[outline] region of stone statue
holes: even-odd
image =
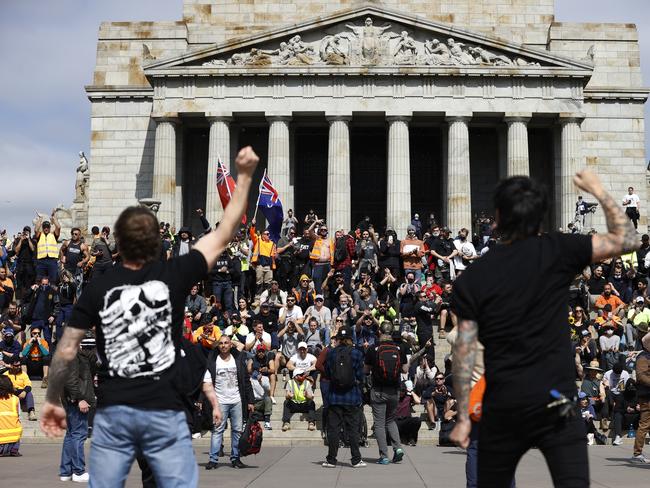
[[[87,197],[86,191],[88,183],[89,177],[89,169],[88,162],[83,151],[79,152],[79,157],[80,157],[78,166],[76,170],[76,174],[75,191],[76,191],[75,200],[77,202],[82,202],[86,201]]]
[[[334,65],[342,65],[348,63],[347,49],[343,48],[344,36],[341,34],[325,36],[322,40],[319,50],[321,60],[327,64]]]
[[[255,46],[248,52],[238,52],[231,54],[229,58],[215,59],[204,62],[203,66],[243,67],[242,66],[263,68],[272,66],[349,65],[390,65],[469,66],[487,66],[508,67],[539,66],[539,64],[511,54],[492,51],[475,44],[466,44],[449,37],[424,41],[417,40],[406,31],[402,31],[398,34],[390,31],[392,25],[374,26],[372,18],[366,17],[363,25],[344,24],[336,27],[339,31],[306,41],[298,34],[279,43],[279,47],[272,49],[261,49]]]
[[[450,51],[446,44],[442,43],[437,39],[433,39],[429,41],[425,41],[424,45],[425,59],[426,64],[433,65],[450,65],[452,64]]]
[[[452,60],[455,64],[466,65],[470,65],[477,64],[476,60],[468,53],[463,49],[465,46],[464,44],[456,42],[453,38],[448,38],[447,43],[451,56]]]
[[[474,56],[476,61],[480,64],[484,64],[502,66],[511,66],[513,63],[511,59],[504,55],[495,54],[480,47],[479,45],[475,47],[470,47],[469,52]]]
[[[396,64],[416,64],[418,50],[414,39],[410,37],[407,31],[402,31],[399,37],[395,48],[393,54]]]
[[[371,17],[366,18],[363,26],[358,26],[346,24],[347,28],[351,29],[361,42],[361,53],[364,60],[371,62],[376,60],[380,53],[380,45],[381,37],[391,26],[390,24],[380,27],[373,26],[373,22]]]

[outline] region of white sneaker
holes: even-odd
[[[60,481],[65,482],[70,481],[72,480],[72,476],[60,476]]]
[[[352,467],[355,468],[360,468],[365,467],[368,465],[362,460],[361,460],[356,464],[352,464]]]
[[[322,467],[329,468],[336,468],[336,465],[332,464],[331,465],[328,461],[324,461],[322,464]]]
[[[273,397],[271,397],[271,401],[273,405],[276,405],[276,399]]]
[[[80,475],[73,474],[72,476],[72,480],[73,482],[86,483],[89,481],[89,474],[86,472]]]
[[[202,437],[201,434],[201,432],[195,432],[197,433],[192,434],[192,439],[198,439]]]
[[[621,436],[617,435],[612,443],[613,445],[617,446],[621,445],[623,441]]]
[[[588,443],[586,443],[590,446],[594,444],[595,436],[593,433],[588,433],[587,436]]]
[[[629,460],[634,463],[645,464],[650,462],[648,459],[643,456],[643,454],[639,454],[641,455],[634,456]]]

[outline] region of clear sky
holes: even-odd
[[[83,150],[89,158],[90,106],[83,87],[91,82],[95,59],[98,27],[101,21],[181,20],[183,0],[0,0],[0,175],[0,229],[6,229],[12,234],[24,225],[30,224],[36,210],[47,213],[58,204],[70,205],[74,195],[75,170],[78,162],[78,151]],[[570,22],[636,22],[639,32],[645,85],[650,87],[650,0],[556,0],[556,20]],[[650,122],[646,127],[646,147],[650,139]]]

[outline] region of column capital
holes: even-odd
[[[232,120],[232,112],[226,111],[221,112],[205,112],[205,117],[209,122],[218,121],[222,121],[228,123]]]
[[[446,113],[445,118],[446,122],[450,123],[455,122],[463,122],[468,123],[472,118],[473,114],[470,112],[459,112],[457,113]]]
[[[506,112],[504,116],[504,121],[509,124],[515,122],[519,122],[528,123],[532,117],[532,113],[528,112]]]
[[[586,116],[583,112],[563,112],[558,114],[558,119],[559,123],[563,125],[565,124],[574,122],[579,124],[583,121]]]
[[[401,121],[409,123],[412,117],[412,114],[396,114],[388,113],[390,114],[386,114],[386,119],[389,123],[392,122]]]
[[[284,121],[288,122],[292,120],[292,118],[293,118],[291,113],[281,112],[266,112],[265,114],[265,118],[270,122],[280,121]]]
[[[349,122],[352,118],[352,114],[350,113],[337,113],[335,112],[333,113],[329,112],[331,113],[326,113],[325,116],[326,120],[331,123],[337,121],[342,121]]]
[[[164,113],[156,113],[151,115],[151,118],[158,123],[163,122],[169,122],[175,124],[179,123],[180,121],[179,117],[177,112],[168,112]]]

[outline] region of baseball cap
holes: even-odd
[[[236,313],[232,313],[230,317],[231,319],[232,320],[236,318],[236,319],[241,320],[241,318],[239,314],[239,313],[234,312]]]
[[[324,298],[322,294],[319,294],[315,296],[315,300],[317,301],[318,300],[324,300]]]
[[[635,298],[635,302],[638,303],[644,303],[645,300],[644,299],[642,296],[638,296]]]
[[[586,336],[590,335],[589,331],[587,330],[582,330],[581,334],[582,336]]]
[[[343,327],[339,328],[338,332],[335,337],[338,339],[350,338],[351,336],[351,332],[349,327]]]
[[[307,349],[307,343],[303,341],[299,343],[297,349],[299,349],[303,348]]]
[[[266,301],[260,304],[261,307],[268,307],[266,308],[270,307],[270,303]]]
[[[258,344],[256,348],[256,351],[266,351],[266,346],[263,344]]]
[[[305,370],[301,368],[296,368],[293,372],[293,376],[294,378],[301,375],[305,374]]]
[[[9,336],[13,336],[15,335],[14,330],[10,327],[6,326],[2,331],[2,334],[5,335]]]
[[[583,399],[587,398],[587,394],[585,392],[581,391],[580,391],[578,395],[578,398],[582,400]]]

